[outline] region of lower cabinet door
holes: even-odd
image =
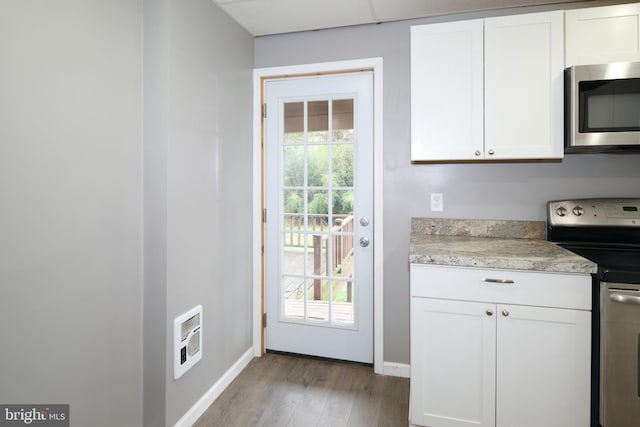
[[[520,306],[497,305],[497,376],[496,427],[584,427],[589,425],[590,391],[590,313],[586,311]]]
[[[410,420],[413,425],[436,427],[460,427],[465,426],[486,427],[495,426],[495,395],[496,309],[495,304],[441,300],[413,297],[411,303],[411,409]]]

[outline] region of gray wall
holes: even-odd
[[[144,220],[144,280],[143,284],[144,306],[144,392],[144,426],[164,426],[166,422],[166,407],[167,361],[172,359],[172,353],[167,351],[166,341],[169,331],[167,324],[167,158],[169,135],[169,74],[170,0],[144,0],[144,133],[143,198]]]
[[[5,0],[0,3],[0,294],[0,403],[71,403],[72,426],[139,426],[142,422],[142,142],[142,2],[127,0],[38,1]]]
[[[251,227],[252,221],[252,130],[251,125],[253,38],[209,0],[191,0],[187,8],[184,1],[172,1],[169,69],[170,79],[170,106],[167,175],[167,321],[170,326],[174,318],[197,304],[203,304],[204,334],[203,359],[190,371],[177,381],[173,380],[172,356],[167,359],[167,422],[170,426],[205,393],[213,384],[252,344],[252,277],[250,268],[252,243]]]
[[[0,4],[0,291],[0,403],[70,403],[72,426],[173,426],[251,345],[251,207],[251,107],[253,38],[208,0],[6,0]],[[180,379],[174,382],[170,344],[173,318],[199,303],[204,307],[204,358]]]
[[[462,15],[271,36],[257,38],[255,44],[255,67],[267,67],[383,56],[384,159],[384,361],[409,363],[409,277],[407,260],[411,217],[440,217],[545,220],[545,201],[561,198],[616,196],[640,196],[640,155],[572,155],[557,163],[488,164],[410,164],[410,86],[409,25],[490,16],[485,13]],[[432,191],[444,194],[444,212],[432,213],[429,209],[429,195]],[[522,13],[521,9],[500,11],[499,14]],[[538,7],[525,9],[531,12],[552,9]]]
[[[149,250],[156,244],[166,252],[147,253],[146,295],[161,306],[163,297],[150,294],[166,292],[165,323],[154,323],[160,307],[149,307],[145,332],[149,351],[145,356],[145,367],[159,370],[158,355],[166,354],[164,372],[150,372],[146,384],[150,393],[159,376],[165,379],[166,425],[172,425],[252,346],[252,277],[251,272],[252,226],[252,132],[251,123],[253,38],[209,0],[161,1],[154,16],[148,15],[159,34],[153,41],[156,54],[149,53],[153,63],[146,67],[145,77],[160,82],[160,92],[145,107],[147,134],[144,141],[151,153],[144,159],[151,168],[145,190],[148,204],[145,212],[146,240]],[[173,380],[173,319],[198,304],[203,305],[203,359],[178,380]],[[154,402],[147,401],[145,423],[154,419]],[[156,331],[165,329],[164,342],[154,341],[163,334]],[[161,130],[154,135],[156,124]]]

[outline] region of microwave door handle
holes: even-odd
[[[610,300],[617,303],[640,305],[640,297],[635,296],[631,296],[620,294],[615,293],[610,295]]]

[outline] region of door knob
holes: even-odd
[[[369,239],[366,237],[361,237],[359,241],[360,246],[363,247],[367,247],[370,243]]]
[[[369,225],[369,219],[366,217],[362,217],[359,222],[360,222],[360,225],[364,227]]]

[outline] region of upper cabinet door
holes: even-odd
[[[549,12],[485,19],[485,150],[487,158],[504,159],[540,159],[563,158],[563,129],[564,11]]]
[[[640,24],[639,15],[640,7],[637,3],[611,6],[570,10],[566,11],[566,66],[620,62],[640,61]]]
[[[443,160],[469,160],[481,158],[483,151],[483,19],[411,27],[411,159],[415,161],[426,160],[430,161]]]

